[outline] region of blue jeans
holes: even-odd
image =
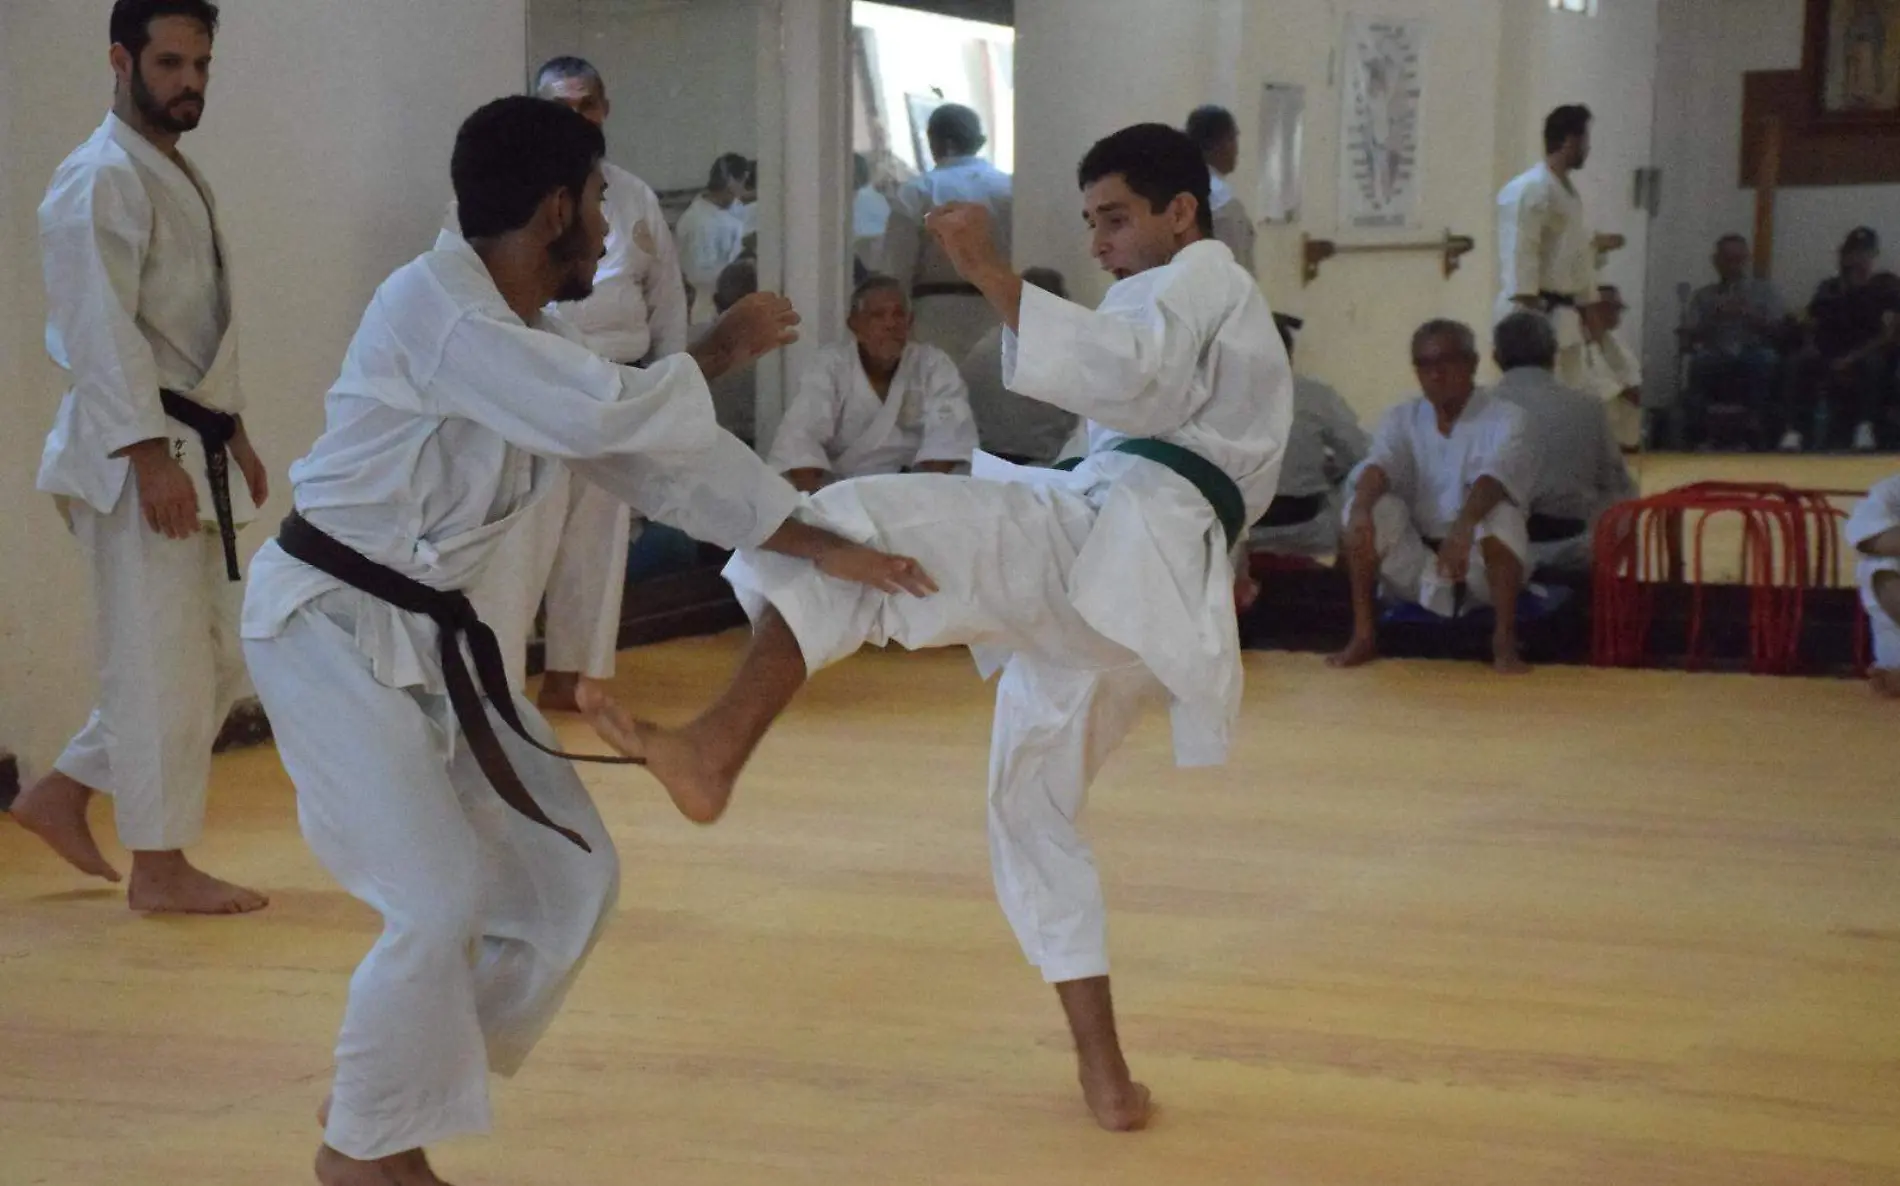
[[[1776,350],[1763,346],[1750,346],[1737,355],[1697,352],[1690,360],[1688,387],[1682,400],[1680,430],[1684,447],[1693,447],[1706,439],[1707,409],[1711,403],[1738,403],[1747,408],[1758,434],[1772,409],[1781,362]]]

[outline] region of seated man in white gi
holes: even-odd
[[[1526,437],[1537,464],[1528,507],[1527,533],[1532,571],[1547,568],[1586,573],[1592,566],[1592,543],[1597,520],[1613,505],[1639,496],[1601,400],[1559,384],[1552,371],[1557,355],[1557,336],[1547,317],[1535,312],[1518,312],[1507,317],[1494,328],[1494,360],[1503,373],[1492,394],[1526,413]]]
[[[1090,782],[1151,701],[1171,701],[1177,761],[1187,766],[1222,762],[1238,711],[1242,677],[1229,550],[1271,499],[1291,415],[1291,373],[1258,284],[1212,236],[1206,164],[1181,131],[1149,123],[1118,132],[1091,148],[1078,173],[1097,260],[1118,279],[1095,312],[1023,283],[992,238],[990,212],[974,203],[937,210],[929,226],[947,257],[1013,331],[1005,341],[1004,374],[1011,389],[1089,418],[1089,454],[1074,470],[1016,467],[981,454],[976,477],[916,475],[865,478],[831,485],[811,499],[812,513],[851,536],[913,554],[943,589],[922,600],[850,587],[805,564],[744,548],[726,572],[755,623],[753,642],[733,683],[708,711],[681,730],[656,730],[603,705],[592,723],[620,749],[645,755],[650,771],[700,820],[719,816],[752,749],[812,673],[850,656],[867,642],[922,647],[970,645],[984,671],[1000,670],[989,785],[991,852],[998,896],[1026,955],[1055,986],[1076,1043],[1083,1095],[1099,1124],[1114,1131],[1141,1127],[1149,1113],[1149,1093],[1131,1078],[1114,1029],[1101,881],[1078,823]]]
[[[1874,663],[1871,678],[1874,688],[1884,696],[1900,699],[1900,473],[1878,482],[1851,515],[1845,529],[1846,541],[1859,552],[1858,579],[1862,603],[1870,619],[1874,644]]]
[[[1525,581],[1529,551],[1525,514],[1536,463],[1526,438],[1523,412],[1475,386],[1478,357],[1471,329],[1455,321],[1433,320],[1412,337],[1412,361],[1424,393],[1391,409],[1376,432],[1371,452],[1357,474],[1345,516],[1344,552],[1352,581],[1353,635],[1347,647],[1328,660],[1335,667],[1355,667],[1378,657],[1376,593],[1416,603],[1441,616],[1455,616],[1466,604],[1497,607],[1493,651],[1495,669],[1512,675],[1530,670],[1520,656],[1515,609]]]
[[[1340,480],[1364,459],[1371,441],[1352,410],[1334,388],[1296,372],[1294,382],[1294,417],[1276,497],[1249,537],[1251,551],[1313,557],[1333,555],[1338,546],[1339,512],[1336,503]],[[1294,352],[1294,332],[1302,326],[1302,319],[1275,313],[1276,323],[1291,360]]]
[[[901,286],[890,277],[872,276],[854,290],[847,324],[853,338],[814,355],[796,397],[781,420],[767,461],[801,491],[810,492],[838,479],[908,471],[948,473],[969,462],[977,442],[967,389],[954,362],[939,348],[912,340],[910,303]]]
[[[1067,441],[1080,425],[1079,418],[1063,409],[1010,392],[1002,380],[1002,357],[1005,328],[1000,324],[992,327],[962,361],[961,372],[969,390],[969,398],[980,446],[987,452],[1016,464],[1047,465],[1057,462]],[[1054,269],[1034,267],[1022,271],[1023,281],[1065,299],[1069,298],[1064,277]]]
[[[488,1072],[513,1073],[541,1036],[614,908],[619,874],[612,843],[589,797],[530,701],[508,690],[499,649],[466,597],[504,535],[546,494],[558,464],[699,539],[805,555],[833,577],[928,593],[917,566],[789,519],[800,497],[738,440],[716,427],[701,367],[746,362],[790,339],[796,318],[782,299],[761,293],[732,310],[701,345],[640,371],[604,360],[547,304],[586,297],[605,242],[601,129],[564,105],[517,95],[484,106],[462,125],[451,161],[461,229],[383,282],[364,316],[326,403],[325,432],[291,471],[295,511],[256,557],[242,624],[245,653],[295,790],[305,840],[344,888],[382,913],[385,930],[351,980],[316,1171],[323,1186],[433,1186],[424,1146],[489,1128]]]

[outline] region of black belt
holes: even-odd
[[[930,282],[914,284],[911,291],[912,299],[954,295],[959,296],[983,296],[981,290],[975,285],[962,282]]]
[[[1224,531],[1230,548],[1237,543],[1245,526],[1245,501],[1238,485],[1216,465],[1187,448],[1154,438],[1127,438],[1114,445],[1111,451],[1142,457],[1167,467],[1194,486],[1208,502]],[[1074,457],[1057,462],[1052,468],[1067,471],[1075,470],[1086,458]]]
[[[1530,514],[1527,519],[1527,532],[1529,541],[1533,543],[1551,543],[1573,539],[1584,534],[1588,528],[1587,520],[1560,517],[1541,514]]]
[[[1276,495],[1263,517],[1258,521],[1257,526],[1272,528],[1285,528],[1309,523],[1319,516],[1325,506],[1326,494],[1305,495],[1307,496]]]
[[[1574,295],[1547,291],[1539,291],[1538,298],[1548,310],[1563,307],[1578,308],[1578,301]]]
[[[484,697],[516,734],[540,752],[568,760],[620,765],[646,765],[644,758],[568,754],[544,745],[528,734],[516,709],[496,635],[479,617],[464,592],[434,589],[363,556],[312,525],[294,510],[283,522],[277,538],[285,553],[359,590],[406,611],[428,616],[438,625],[440,660],[451,706],[478,765],[504,802],[523,816],[561,835],[585,851],[592,852],[583,836],[552,821],[533,798],[513,768],[483,709]],[[458,643],[466,635],[481,685],[479,692]]]
[[[235,583],[241,579],[236,546],[236,530],[230,495],[227,446],[235,436],[239,426],[238,416],[210,408],[172,390],[160,390],[160,400],[165,415],[191,428],[200,438],[205,456],[206,476],[212,498],[229,580]]]

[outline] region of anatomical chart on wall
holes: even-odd
[[[1342,56],[1341,223],[1344,228],[1370,230],[1418,226],[1422,124],[1423,58],[1427,21],[1352,13],[1347,19]]]

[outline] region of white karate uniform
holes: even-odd
[[[1586,344],[1584,353],[1586,373],[1589,382],[1586,388],[1602,400],[1619,448],[1634,449],[1641,444],[1642,408],[1620,397],[1625,391],[1642,388],[1643,378],[1640,362],[1624,343],[1618,333],[1611,331],[1596,343]]]
[[[1284,555],[1323,556],[1337,553],[1339,535],[1338,476],[1353,470],[1368,453],[1371,438],[1360,425],[1356,415],[1334,388],[1304,376],[1297,376],[1294,388],[1294,414],[1277,494],[1292,497],[1322,496],[1327,500],[1318,513],[1308,522],[1277,527],[1255,526],[1250,533],[1249,544],[1253,550]]]
[[[904,185],[893,202],[884,234],[884,273],[894,277],[913,297],[915,340],[936,346],[954,359],[964,358],[986,331],[1000,321],[990,303],[962,280],[935,240],[922,229],[926,215],[939,206],[955,201],[986,205],[992,216],[994,238],[1005,259],[1010,255],[1013,211],[1012,178],[981,157],[948,158]],[[956,285],[967,291],[916,296],[915,287],[926,285]]]
[[[960,370],[969,391],[969,400],[981,447],[990,453],[1050,465],[1061,456],[1065,443],[1082,425],[1073,413],[1011,392],[1003,385],[1002,366],[1004,328],[1000,323],[990,329],[963,360]],[[1086,432],[1075,454],[1080,457],[1086,450]]]
[[[907,344],[885,398],[879,398],[866,375],[855,339],[819,351],[810,361],[798,393],[782,419],[766,460],[779,473],[810,467],[841,478],[898,473],[924,462],[968,463],[978,443],[966,386],[955,364],[940,350],[916,341]]]
[[[1473,485],[1487,475],[1502,483],[1508,496],[1487,515],[1474,534],[1466,583],[1470,604],[1493,604],[1481,543],[1495,537],[1522,561],[1530,556],[1524,508],[1533,489],[1536,461],[1527,437],[1523,411],[1482,389],[1476,390],[1448,436],[1439,432],[1433,406],[1421,395],[1392,408],[1375,432],[1370,453],[1360,467],[1376,466],[1385,472],[1390,488],[1372,509],[1382,588],[1388,596],[1417,603],[1442,616],[1451,616],[1455,607],[1454,585],[1439,576],[1436,553],[1424,540],[1443,540],[1460,513]],[[1350,518],[1355,500],[1349,499],[1342,518]],[[1356,491],[1358,474],[1348,480]]]
[[[346,889],[382,913],[386,929],[353,978],[340,1039],[327,1143],[348,1156],[368,1160],[488,1127],[486,1071],[513,1072],[545,1028],[616,901],[618,868],[611,841],[570,765],[529,749],[495,722],[523,783],[556,821],[585,835],[591,854],[506,808],[479,770],[447,704],[434,623],[353,589],[289,556],[273,540],[255,557],[242,625],[245,652],[297,793],[300,822],[311,849]],[[434,250],[392,274],[373,297],[326,403],[326,431],[291,471],[297,509],[310,523],[375,561],[440,590],[469,590],[562,465],[633,504],[644,514],[730,548],[762,543],[798,504],[798,495],[738,440],[718,429],[697,364],[678,354],[642,372],[603,360],[554,312],[528,327],[508,307],[473,248],[444,232]],[[532,705],[518,695],[516,708],[545,742],[551,737]]]
[[[1900,670],[1900,625],[1875,598],[1875,575],[1882,572],[1900,574],[1900,558],[1862,555],[1858,556],[1857,577],[1863,606],[1870,620],[1874,647],[1874,667],[1885,670]],[[1874,485],[1852,513],[1844,528],[1844,536],[1849,546],[1854,548],[1900,526],[1900,473]]]
[[[702,194],[694,198],[678,220],[674,232],[685,282],[694,289],[691,319],[695,322],[711,320],[714,314],[712,296],[720,273],[741,256],[746,229],[739,206],[721,209]]]
[[[929,598],[894,596],[827,578],[808,565],[756,550],[740,551],[726,571],[749,615],[777,607],[813,672],[851,655],[867,642],[921,647],[969,645],[986,675],[1001,668],[989,785],[991,850],[998,896],[1027,956],[1052,983],[1107,973],[1104,905],[1092,855],[1076,824],[1091,779],[1151,698],[1171,700],[1177,761],[1186,766],[1223,762],[1240,703],[1242,679],[1227,541],[1205,496],[1170,468],[1111,449],[1127,437],[1158,437],[1195,451],[1237,482],[1250,516],[1258,517],[1272,497],[1291,415],[1291,374],[1265,298],[1223,245],[1209,241],[1188,246],[1171,263],[1116,283],[1094,313],[1033,287],[1023,293],[1019,333],[1005,337],[1004,371],[1010,389],[1089,417],[1089,457],[1073,472],[1013,466],[980,453],[975,476],[900,475],[842,481],[813,496],[810,512],[846,535],[919,560],[942,590]]]
[[[1497,321],[1521,309],[1511,298],[1552,292],[1570,297],[1581,307],[1597,300],[1595,239],[1586,222],[1580,195],[1542,161],[1504,185],[1498,196],[1499,259],[1503,277],[1495,313]],[[1578,309],[1561,305],[1549,312],[1558,340],[1557,378],[1568,387],[1587,388],[1583,325]]]
[[[1255,248],[1257,232],[1253,220],[1224,177],[1210,168],[1210,208],[1215,238],[1228,246],[1239,264],[1250,273],[1255,270]]]
[[[236,638],[237,586],[228,581],[199,436],[161,411],[160,389],[175,390],[221,412],[242,412],[226,255],[209,185],[112,115],[59,166],[38,213],[49,312],[46,348],[72,380],[45,444],[37,488],[55,496],[92,564],[100,698],[87,723],[54,764],[60,772],[113,797],[119,840],[134,851],[165,851],[193,846],[201,835],[212,744],[246,680]],[[167,539],[147,527],[129,460],[112,454],[136,443],[165,437],[197,488],[201,520],[214,526],[182,541]],[[230,465],[231,503],[238,523],[255,517],[247,487],[234,462]]]
[[[635,528],[627,503],[591,484],[562,475],[519,530],[511,533],[475,598],[479,612],[496,629],[514,688],[525,685],[527,641],[545,592],[544,669],[607,679],[614,675],[628,552]],[[557,307],[562,316],[582,334],[588,346],[608,360],[629,364],[670,356],[686,349],[687,309],[678,256],[657,195],[638,177],[607,163],[605,206],[609,233],[590,297]]]

